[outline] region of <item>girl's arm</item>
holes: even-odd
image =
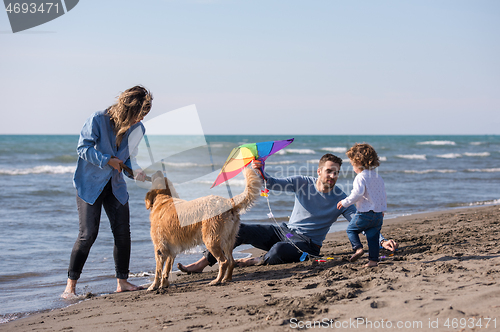
[[[356,176],[356,177],[353,183],[353,188],[350,195],[338,203],[337,208],[348,207],[353,204],[355,203],[362,198],[365,192],[365,182],[361,176]]]

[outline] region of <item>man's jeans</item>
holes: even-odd
[[[265,225],[241,224],[235,243],[235,247],[244,244],[249,244],[261,250],[267,251],[263,258],[263,264],[267,264],[271,265],[295,262],[299,262],[304,251],[305,252],[318,257],[321,246],[315,244],[306,236],[297,233],[291,230],[283,223],[280,227],[273,225]],[[203,254],[208,260],[210,266],[214,265],[217,261],[213,255],[208,250]],[[297,250],[296,245],[301,251]]]
[[[369,250],[369,260],[378,262],[379,252],[380,246],[379,241],[381,228],[383,223],[383,213],[381,212],[377,213],[373,211],[367,212],[357,212],[351,220],[347,228],[347,234],[352,246],[353,250],[356,250],[363,247],[359,238],[359,233],[364,231],[367,239]]]

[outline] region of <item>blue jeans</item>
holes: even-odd
[[[299,262],[302,255],[302,251],[315,256],[319,255],[321,246],[315,244],[306,236],[290,230],[284,222],[279,228],[275,225],[241,224],[235,243],[235,247],[244,244],[249,244],[261,250],[267,251],[263,258],[263,264],[271,265],[288,263]],[[217,261],[213,255],[209,252],[205,251],[204,255],[208,260],[210,266],[214,265]],[[296,245],[301,251],[297,250]]]
[[[383,223],[383,212],[378,213],[371,211],[367,212],[357,212],[351,220],[347,228],[347,234],[352,246],[353,250],[363,248],[359,238],[359,233],[365,232],[369,249],[369,260],[378,262],[379,258],[379,252],[380,246],[379,241],[381,228]]]

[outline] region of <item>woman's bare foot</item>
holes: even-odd
[[[378,266],[378,262],[369,260],[369,262],[364,266],[367,267],[374,267]]]
[[[72,299],[77,297],[76,292],[76,288],[77,280],[73,280],[69,279],[67,281],[67,285],[65,291],[61,294],[61,298],[66,299]]]
[[[358,248],[353,256],[352,255],[349,261],[351,262],[355,262],[356,261],[364,254],[364,250],[361,248],[359,248],[359,250]]]
[[[182,272],[189,274],[194,273],[199,273],[203,272],[204,268],[209,265],[209,264],[208,260],[204,257],[203,256],[200,260],[194,263],[185,266],[180,263],[177,264],[178,269]]]
[[[117,279],[117,288],[116,293],[123,292],[133,291],[142,290],[143,288],[144,287],[138,286],[136,286],[128,282],[127,279]]]

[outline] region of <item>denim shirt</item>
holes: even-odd
[[[117,200],[123,205],[127,203],[129,198],[126,183],[123,176],[123,172],[119,172],[107,163],[114,156],[125,162],[126,165],[133,169],[137,169],[137,164],[132,165],[131,161],[137,153],[137,148],[140,141],[145,132],[145,128],[140,122],[132,126],[124,135],[119,148],[116,147],[116,137],[113,131],[110,118],[105,111],[94,112],[88,119],[83,126],[80,136],[77,148],[78,159],[73,181],[79,197],[86,202],[93,205],[106,185],[111,179],[112,191]],[[129,141],[130,132],[134,132],[134,139]],[[140,139],[135,133],[139,133]]]

